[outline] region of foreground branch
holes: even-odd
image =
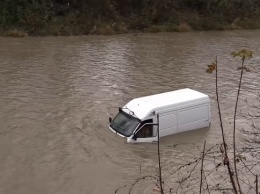
[[[159,172],[159,176],[160,190],[161,194],[165,194],[164,193],[162,185],[162,180],[161,169],[161,165],[160,150],[160,139],[159,124],[159,116],[157,115],[158,128],[157,131],[158,142],[157,147],[158,160]]]
[[[218,68],[217,70],[218,63],[217,58],[216,56],[216,61],[215,65],[216,73],[215,81],[216,85],[216,92],[217,100],[218,112],[220,121],[220,125],[221,129],[222,137],[224,152],[224,160],[223,158],[224,165],[228,166],[227,167],[230,179],[235,194],[238,194],[236,185],[234,179],[232,170],[230,164],[227,152],[227,146],[225,138],[223,124],[222,120],[222,116],[221,112],[219,99],[218,86]]]
[[[259,194],[258,189],[258,175],[256,175],[256,194]]]
[[[202,155],[202,159],[201,172],[200,186],[200,194],[201,194],[202,186],[203,170],[203,165],[204,159],[205,149],[206,141],[204,141],[204,143]]]
[[[244,68],[244,64],[245,58],[243,58],[242,61],[242,65],[240,77],[238,90],[237,92],[237,96],[236,100],[234,116],[233,125],[233,159],[235,175],[237,182],[238,188],[240,193],[242,193],[241,187],[239,182],[237,169],[236,160],[236,119],[238,103],[240,92],[242,80]]]

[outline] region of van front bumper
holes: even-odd
[[[118,135],[122,137],[127,138],[125,136],[121,134],[116,131],[109,125],[109,129]]]

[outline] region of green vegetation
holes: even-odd
[[[170,31],[212,30],[255,29],[260,28],[260,1],[252,0],[243,1],[241,0],[80,0],[0,0],[0,34],[10,36],[17,36],[21,37],[25,36],[62,35],[102,34],[107,35],[118,33],[124,33],[130,31],[145,31],[149,32]]]

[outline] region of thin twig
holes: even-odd
[[[200,194],[201,194],[202,184],[202,180],[203,176],[202,178],[203,172],[203,167],[204,157],[205,149],[206,141],[204,141],[204,145],[202,155],[202,160],[201,169],[201,173],[200,186]]]
[[[148,175],[149,176],[144,176],[137,179],[131,184],[128,194],[131,194],[133,188],[139,181],[144,180],[147,178],[156,179],[155,177]]]
[[[245,163],[242,158],[241,160],[240,160],[248,171],[253,175],[255,175],[251,170],[250,168],[249,170],[249,168]]]
[[[121,189],[126,187],[128,185],[124,185],[124,186],[117,188],[114,193],[115,194]]]
[[[189,162],[178,167],[174,172],[173,172],[169,174],[174,174],[178,172],[183,168],[191,165],[194,163],[198,163],[199,160],[201,160],[201,157],[197,158],[195,157],[193,161]],[[218,146],[218,144],[217,144],[215,145],[214,145],[208,149],[207,150],[205,153],[205,155],[212,154],[216,151],[209,152],[212,150],[212,149]]]
[[[190,178],[192,174],[195,170],[195,169],[199,163],[200,160],[197,161],[197,162],[193,167],[189,173],[189,175],[188,176],[184,178],[180,181],[178,182],[181,184]]]
[[[206,185],[206,188],[209,194],[210,194],[209,185],[208,186],[207,178],[204,171],[203,172]]]
[[[243,173],[243,177],[242,175],[240,179],[240,176],[239,178],[242,183],[244,183],[244,187],[246,184],[251,191],[251,189],[255,190],[255,187],[254,186],[250,184],[250,178],[252,177],[249,177],[244,174]],[[245,180],[241,179],[244,178],[245,178]],[[247,181],[249,182],[246,182]]]

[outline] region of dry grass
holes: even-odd
[[[117,33],[127,33],[129,31],[127,27],[124,23],[120,23],[122,24],[116,25],[115,30]]]
[[[152,33],[157,33],[163,31],[159,26],[153,26],[149,27],[146,31]]]
[[[102,35],[111,35],[115,34],[115,32],[110,25],[106,25],[104,26],[98,27],[95,32],[95,34]]]
[[[5,36],[11,37],[18,38],[28,37],[28,34],[23,31],[15,29],[14,29],[7,31],[5,34]]]
[[[192,27],[188,24],[186,22],[182,22],[184,23],[181,23],[177,26],[176,31],[179,32],[187,32],[192,31]]]
[[[242,30],[242,28],[238,25],[233,23],[230,25],[225,27],[225,30]]]

